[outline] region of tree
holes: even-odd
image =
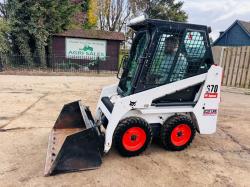
[[[8,22],[1,18],[0,19],[0,53],[5,53],[9,52],[9,47],[8,34],[10,30],[10,28]]]
[[[126,23],[126,22],[131,15],[131,9],[130,2],[126,0],[127,1],[121,0],[98,0],[98,4],[97,2],[98,8],[98,12],[99,26],[101,30],[116,31],[120,32]]]
[[[96,27],[97,23],[97,18],[98,20],[97,13],[97,0],[84,0],[83,3],[83,12],[85,12],[86,16],[85,23],[84,21],[83,27],[86,29],[90,29],[94,27]]]
[[[130,18],[138,16],[142,14],[147,14],[150,18],[177,21],[187,21],[188,15],[182,10],[183,2],[175,2],[175,0],[97,0],[98,18],[98,25],[101,30],[116,31],[120,32],[121,31],[125,32],[128,43],[132,42],[133,31],[130,29],[126,30],[124,27]]]
[[[129,0],[129,4],[131,8],[132,16],[135,17],[140,15],[145,14],[150,18],[155,19],[159,19],[177,21],[186,22],[188,17],[185,11],[181,10],[182,6],[183,6],[183,2],[175,2],[175,0]],[[125,33],[127,40],[126,42],[130,45],[134,35],[134,33],[131,29],[127,29],[129,30]]]
[[[144,13],[148,15],[150,18],[157,19],[169,20],[176,21],[186,22],[188,18],[188,16],[185,11],[182,10],[183,2],[175,2],[175,0],[130,0],[130,2],[132,5],[133,9],[132,9],[134,14],[137,15]]]
[[[10,25],[10,34],[13,48],[14,52],[19,53],[24,57],[26,62],[30,64],[34,61],[36,65],[42,66],[46,66],[46,54],[48,54],[50,50],[48,46],[51,42],[51,36],[56,33],[61,32],[69,28],[72,24],[73,17],[75,13],[79,10],[77,6],[73,4],[68,0],[62,0],[58,1],[54,0],[38,0],[34,1],[12,0],[7,0],[7,15]]]

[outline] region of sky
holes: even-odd
[[[192,23],[201,24],[211,26],[213,31],[211,35],[214,40],[219,36],[219,32],[225,30],[237,19],[245,21],[250,21],[250,0],[180,0],[184,2],[183,10],[184,10],[188,13],[189,17],[189,22]]]

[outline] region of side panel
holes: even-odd
[[[100,114],[98,110],[100,109],[103,104],[102,105],[101,98],[104,97],[109,97],[113,95],[117,94],[117,85],[119,84],[114,84],[103,88],[98,101],[96,109],[95,121],[99,119],[100,119]],[[107,113],[106,115],[108,116],[111,115]]]
[[[195,107],[194,108],[193,112],[196,118],[198,124],[199,130],[201,134],[211,134],[215,132],[216,128],[218,113],[219,106],[221,94],[221,86],[222,72],[222,68],[217,66],[212,66],[208,72],[206,80],[202,91],[199,99]]]
[[[134,116],[142,118],[147,121],[147,123],[151,124],[155,123],[159,124],[163,124],[166,119],[172,115],[174,114],[172,113],[159,113],[161,112],[155,113],[144,113],[144,111],[143,110],[139,111],[141,110],[131,110],[128,112],[122,117],[123,119],[131,116]]]

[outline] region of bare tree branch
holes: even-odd
[[[116,31],[120,32],[123,29],[126,22],[132,14],[130,1],[118,0],[98,0],[99,8],[99,28],[102,30]],[[105,14],[102,13],[105,11]]]
[[[7,19],[7,5],[5,0],[4,1],[0,3],[0,16],[6,19]]]

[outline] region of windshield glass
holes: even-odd
[[[123,71],[119,85],[120,90],[121,88],[122,94],[122,95],[126,96],[131,94],[132,88],[132,83],[135,77],[135,74],[137,70],[140,58],[142,57],[147,45],[148,41],[148,35],[146,31],[145,31],[138,33],[133,42],[133,44],[130,51],[130,55],[123,70]]]

